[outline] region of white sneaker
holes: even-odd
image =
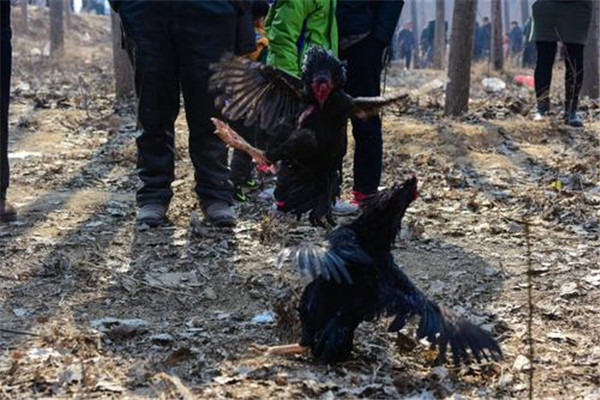
[[[541,114],[540,112],[536,112],[534,116],[533,120],[537,122],[542,121],[545,119],[545,115]]]
[[[351,202],[343,200],[338,198],[335,204],[332,209],[333,214],[339,216],[351,215],[357,213],[359,210],[359,206]]]

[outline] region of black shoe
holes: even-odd
[[[576,111],[571,111],[573,112],[568,113],[565,119],[565,123],[570,126],[573,127],[580,128],[584,126],[583,122],[579,116]]]
[[[219,201],[211,204],[205,208],[203,208],[204,213],[206,222],[216,227],[233,227],[237,224],[236,215],[233,206],[226,202]]]
[[[17,214],[17,212],[15,208],[6,200],[0,200],[0,222],[10,222],[16,220]]]
[[[137,224],[145,224],[151,227],[155,227],[160,225],[165,222],[166,218],[166,214],[168,207],[167,205],[157,203],[155,204],[151,203],[142,206],[138,208],[137,213]]]

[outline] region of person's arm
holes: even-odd
[[[304,0],[278,0],[270,11],[267,21],[267,34],[269,42],[269,51],[267,57],[267,64],[280,68],[293,75],[300,76],[300,70],[298,50],[298,43],[308,10],[309,6],[308,2]]]
[[[383,43],[387,46],[390,42],[394,34],[395,28],[397,24],[404,4],[404,0],[382,0],[371,2],[371,8],[373,6],[374,18],[371,36],[375,38]]]

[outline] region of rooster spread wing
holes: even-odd
[[[385,107],[397,103],[406,102],[410,97],[407,93],[401,95],[386,97],[382,96],[370,97],[357,97],[351,99],[350,116],[355,116],[359,118],[364,119],[377,114]]]
[[[328,281],[332,279],[337,283],[343,283],[352,284],[353,282],[350,274],[347,269],[347,265],[372,265],[373,259],[362,249],[357,241],[356,235],[351,229],[338,229],[332,233],[329,239],[329,247],[324,249],[313,245],[304,245],[294,248],[287,248],[281,251],[276,262],[278,267],[287,259],[292,258],[300,271],[301,275],[309,275],[313,278],[321,277]]]
[[[396,265],[389,275],[386,274],[379,279],[379,308],[381,313],[395,317],[388,329],[393,332],[401,330],[411,316],[416,316],[420,318],[417,334],[418,339],[425,338],[433,345],[438,346],[441,359],[445,359],[448,344],[450,344],[454,363],[470,362],[469,349],[471,354],[478,362],[483,358],[488,359],[488,354],[493,359],[501,357],[502,353],[500,347],[490,334],[446,308],[441,307],[424,295]]]
[[[295,116],[305,108],[303,100],[303,86],[301,80],[279,69],[243,58],[227,54],[218,62],[211,65],[212,76],[209,81],[209,90],[216,94],[215,104],[225,117],[231,120],[245,119],[245,123],[248,127],[258,122],[261,128],[269,132],[282,121]]]

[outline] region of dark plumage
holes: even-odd
[[[486,332],[447,309],[439,306],[424,295],[395,263],[390,251],[406,209],[417,196],[417,178],[412,178],[400,186],[395,186],[371,198],[362,215],[351,224],[338,228],[329,236],[327,249],[322,249],[312,246],[283,250],[279,261],[292,256],[302,273],[311,275],[315,279],[304,289],[299,308],[302,330],[301,345],[310,347],[314,356],[327,363],[332,363],[348,358],[352,348],[354,332],[360,323],[382,316],[394,317],[388,329],[393,332],[400,330],[412,316],[419,316],[418,338],[425,338],[438,349],[443,360],[449,343],[455,364],[474,359],[478,361],[484,358],[501,356],[501,351],[495,340]]]
[[[265,154],[270,162],[279,164],[277,185],[275,193],[279,210],[299,215],[310,211],[310,222],[323,225],[323,218],[333,224],[330,213],[331,207],[339,193],[340,180],[339,171],[346,148],[346,127],[348,118],[355,116],[362,118],[375,114],[384,106],[408,97],[404,95],[391,98],[353,98],[343,91],[346,80],[345,64],[320,47],[313,47],[308,51],[303,65],[301,78],[295,77],[281,70],[246,59],[226,56],[218,63],[211,66],[213,73],[210,79],[210,89],[216,93],[216,105],[226,118],[233,120],[244,119],[246,125],[258,124],[270,137]]]

